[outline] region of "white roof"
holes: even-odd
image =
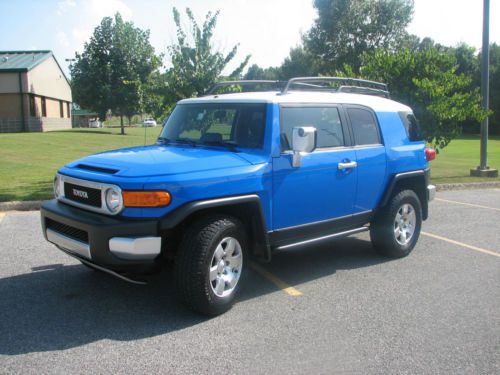
[[[297,103],[334,104],[354,104],[367,106],[375,111],[382,112],[411,111],[409,107],[401,103],[388,99],[376,96],[363,94],[328,92],[294,91],[290,91],[282,96],[279,92],[253,92],[235,93],[211,95],[202,97],[181,100],[179,103],[184,104],[192,103],[229,102],[241,102],[291,104]]]

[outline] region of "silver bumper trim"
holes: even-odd
[[[436,192],[436,186],[434,185],[429,185],[427,186],[428,194],[428,200],[429,202],[433,200],[434,200]]]
[[[148,284],[146,283],[148,282],[137,280],[135,280],[123,275],[111,270],[104,267],[102,267],[84,259],[67,250],[60,248],[60,250],[64,252],[66,254],[95,269],[111,275],[118,278],[133,284],[144,285]]]
[[[72,252],[81,256],[88,259],[91,259],[90,246],[83,242],[70,238],[50,229],[46,229],[47,240],[52,243],[60,247],[65,249],[70,252]]]
[[[130,260],[148,260],[153,259],[161,253],[161,237],[140,237],[136,238],[120,237],[114,237],[109,240],[109,250],[115,255],[120,258]]]

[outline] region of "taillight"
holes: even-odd
[[[435,159],[436,157],[436,151],[432,148],[425,148],[425,156],[427,161],[431,161]]]

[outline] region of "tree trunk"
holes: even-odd
[[[120,119],[121,131],[121,135],[125,135],[124,126],[123,118],[123,114],[120,114]]]

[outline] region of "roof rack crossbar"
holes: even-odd
[[[388,91],[384,90],[366,87],[353,86],[349,86],[345,85],[340,87],[335,91],[340,92],[352,93],[365,94],[379,96],[386,98],[390,98],[390,95]]]
[[[390,98],[390,94],[387,85],[383,83],[361,79],[341,77],[295,77],[287,81],[269,80],[236,80],[217,82],[205,93],[200,96],[214,95],[221,88],[233,86],[241,86],[244,91],[256,91],[254,90],[245,90],[245,88],[250,88],[268,85],[270,89],[258,91],[276,91],[280,95],[284,95],[291,91],[292,86],[296,86],[298,90],[305,91],[317,91],[340,92],[355,93],[380,96],[386,98]]]
[[[240,85],[241,86],[250,86],[269,85],[274,85],[271,89],[278,91],[280,90],[280,86],[284,85],[284,82],[275,80],[235,80],[231,81],[224,81],[215,83],[206,93],[201,96],[205,96],[210,95],[216,92],[219,88],[224,87]]]
[[[314,83],[329,82],[338,83],[339,87],[334,91],[339,91],[343,87],[348,87],[352,88],[352,92],[354,92],[354,88],[365,89],[372,89],[377,91],[366,90],[366,93],[373,93],[384,94],[384,96],[389,97],[389,93],[387,85],[383,83],[360,79],[340,77],[296,77],[289,80],[281,92],[281,95],[286,95],[293,85],[301,85]],[[322,86],[326,89],[330,88],[327,86]],[[344,89],[346,93],[348,90]],[[331,89],[335,89],[332,86]],[[356,92],[362,92],[360,90]]]

